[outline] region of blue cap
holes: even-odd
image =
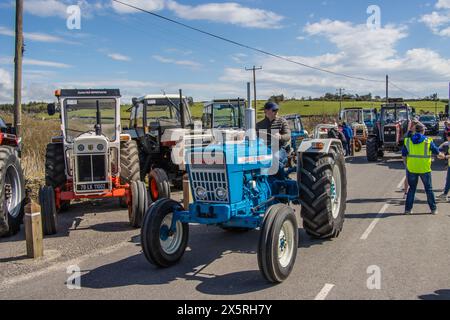
[[[266,110],[278,111],[279,110],[279,106],[276,103],[272,102],[267,102],[264,107],[265,111]]]

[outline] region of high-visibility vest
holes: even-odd
[[[431,144],[433,140],[427,137],[423,142],[418,144],[414,144],[410,138],[405,138],[405,144],[407,151],[408,149],[407,162],[407,168],[409,172],[417,174],[422,174],[431,172],[432,159]]]

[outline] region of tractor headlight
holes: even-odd
[[[98,144],[97,146],[97,150],[102,151],[104,150],[104,145],[102,144]]]
[[[202,199],[206,199],[207,197],[207,190],[203,187],[200,186],[195,189],[195,193],[197,197],[197,198]]]
[[[78,145],[77,150],[78,148],[78,151],[82,152],[86,149],[85,148],[83,144],[79,144],[81,145]]]
[[[220,187],[215,190],[216,197],[220,200],[225,200],[227,196],[227,190],[223,188]]]

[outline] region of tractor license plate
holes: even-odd
[[[77,185],[77,191],[90,191],[103,190],[108,189],[108,187],[107,183],[94,183],[92,184],[87,184]]]

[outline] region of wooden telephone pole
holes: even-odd
[[[256,85],[256,71],[258,70],[262,70],[262,67],[257,68],[254,66],[251,68],[245,68],[246,71],[253,71],[253,77],[254,95],[254,100],[255,118],[256,123],[257,121],[257,102]]]
[[[21,98],[22,80],[22,59],[24,50],[23,41],[23,0],[16,0],[16,9],[15,32],[15,57],[14,61],[15,65],[14,86],[14,126],[16,130],[16,134],[19,138],[21,136],[21,132],[22,120],[21,116],[22,112]]]

